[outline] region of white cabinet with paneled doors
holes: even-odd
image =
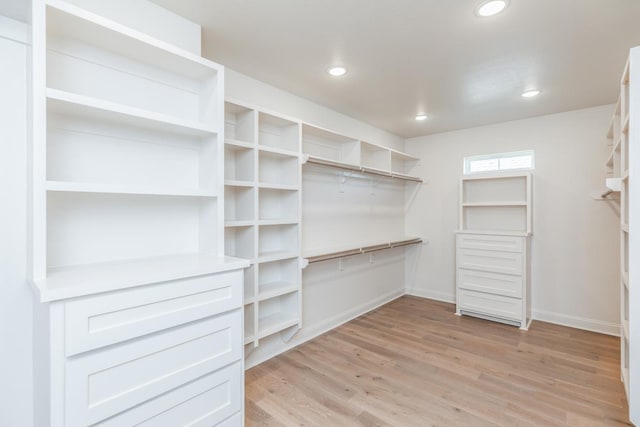
[[[532,224],[531,209],[531,173],[502,173],[498,174],[472,176],[463,178],[460,185],[460,227],[456,236],[456,298],[458,315],[469,315],[515,325],[523,329],[527,329],[531,319],[530,275],[530,244]]]

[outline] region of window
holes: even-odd
[[[523,151],[464,157],[463,170],[464,175],[479,173],[529,169],[534,169],[534,150]]]

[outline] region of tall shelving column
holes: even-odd
[[[44,294],[62,289],[72,294],[101,281],[91,277],[94,268],[104,271],[107,262],[113,272],[109,287],[125,287],[136,277],[137,283],[144,283],[146,276],[174,278],[215,267],[224,252],[222,220],[223,148],[221,143],[224,87],[222,66],[126,27],[64,1],[48,0],[34,4],[32,179],[32,277],[40,292]],[[163,271],[152,271],[155,264],[163,264]]]
[[[250,259],[252,264],[245,276],[245,354],[249,353],[259,345],[260,340],[278,333],[286,340],[290,339],[301,326],[301,270],[300,266],[301,220],[300,125],[298,121],[245,106],[228,100],[225,105],[226,147],[225,214],[226,254]]]
[[[640,269],[637,264],[640,259],[640,237],[636,230],[638,218],[640,218],[640,187],[637,183],[640,176],[640,47],[634,47],[630,52],[627,71],[622,79],[624,104],[624,119],[622,127],[626,136],[625,163],[627,170],[624,181],[625,215],[626,224],[622,223],[627,236],[624,260],[627,270],[625,277],[627,295],[623,308],[628,316],[627,332],[628,340],[627,366],[628,372],[627,394],[631,421],[636,424],[640,424],[640,395],[636,389],[640,383],[640,370],[631,362],[637,362],[639,353],[638,347],[640,340],[640,326],[638,320],[640,313],[640,299],[636,293],[640,285]]]
[[[456,238],[456,315],[466,314],[519,326],[523,330],[527,330],[531,320],[530,247],[532,228],[532,178],[530,173],[498,173],[463,177],[460,183],[460,225]]]
[[[60,0],[32,0],[32,133],[30,137],[30,188],[31,212],[30,273],[35,295],[34,314],[35,425],[139,425],[150,421],[165,425],[243,425],[242,269],[248,266],[247,260],[224,256],[224,147],[223,143],[224,67],[89,10],[96,2],[68,2]],[[166,12],[149,2],[140,6],[152,14]],[[115,4],[112,15],[127,13]]]

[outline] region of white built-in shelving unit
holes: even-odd
[[[530,260],[530,237],[532,233],[532,178],[530,173],[500,173],[471,175],[463,177],[460,183],[460,198],[459,227],[456,238],[457,285],[456,289],[457,315],[466,314],[515,325],[527,330],[531,317]]]
[[[279,333],[286,340],[290,339],[301,326],[301,271],[300,267],[301,221],[300,122],[228,100],[225,104],[225,243],[225,254],[249,259],[252,265],[245,273],[244,289],[245,319],[245,354],[249,353],[259,345],[261,339]]]
[[[248,261],[224,256],[224,128],[224,67],[79,6],[62,0],[34,0],[32,6],[32,132],[30,137],[31,211],[30,274],[36,297],[34,338],[37,392],[36,425],[133,425],[152,419],[186,425],[197,419],[214,426],[223,421],[236,425],[242,424],[243,386],[242,339],[242,270]]]
[[[388,179],[399,184],[407,182],[416,186],[423,181],[418,177],[409,175],[418,162],[418,158],[390,148],[367,142],[316,126],[304,123],[302,127],[302,158],[306,168],[317,168],[321,170],[332,171],[340,175],[340,186],[344,186],[349,180],[370,180],[370,193],[374,194],[373,187],[378,184],[379,179]],[[366,237],[355,241],[346,235],[336,236],[330,245],[308,242],[303,254],[308,263],[312,263],[368,253],[420,243],[423,239],[395,234],[391,236],[375,236],[384,232],[384,230],[370,231]],[[338,206],[336,211],[346,208],[350,211],[361,209],[363,201],[354,192],[354,198],[349,201],[353,206]],[[391,192],[400,190],[403,195],[405,186],[385,189]],[[329,230],[325,230],[330,235],[334,234]],[[375,203],[373,198],[368,204]],[[376,209],[372,204],[369,209]],[[333,191],[337,188],[324,190]]]
[[[640,93],[636,86],[640,80],[640,47],[632,48],[622,75],[620,86],[620,93],[606,137],[607,144],[610,148],[610,154],[606,162],[607,172],[606,184],[609,192],[620,193],[620,307],[621,377],[629,403],[630,419],[636,423],[640,420],[640,408],[634,397],[634,384],[639,384],[640,380],[632,362],[635,348],[634,344],[639,341],[634,313],[638,313],[640,307],[634,300],[635,287],[639,281],[633,261],[640,253],[640,247],[634,233],[634,219],[638,214],[639,193],[633,181],[638,175],[640,148],[638,141],[640,137],[637,124],[640,120]]]
[[[417,182],[422,182],[421,178],[409,175],[410,171],[418,162],[418,158],[390,148],[358,140],[318,127],[307,124],[303,124],[302,132],[303,138],[302,144],[303,162],[313,165],[329,167],[341,169],[347,172],[355,172]]]

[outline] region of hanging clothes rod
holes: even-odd
[[[421,178],[411,176],[399,173],[391,172],[368,167],[355,165],[347,163],[317,157],[309,155],[304,162],[305,163],[313,164],[321,166],[329,167],[366,174],[381,176],[416,182],[424,182]]]
[[[310,257],[307,257],[308,263],[312,263],[324,261],[356,255],[363,254],[399,247],[422,243],[424,239],[420,238],[410,238],[405,240],[394,241],[387,243],[372,245],[363,247],[322,254]]]

